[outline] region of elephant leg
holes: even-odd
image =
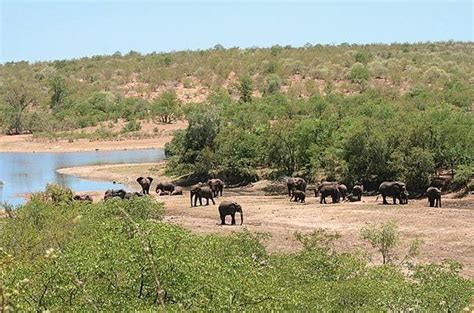
[[[393,196],[393,204],[396,204],[396,196]],[[399,199],[400,204],[402,202],[400,200],[402,199]]]
[[[386,205],[389,203],[386,201],[386,196],[384,195],[382,195],[383,199],[383,204]]]
[[[215,204],[215,202],[213,198],[210,198],[213,204],[214,206]]]
[[[220,214],[221,221],[221,225],[226,225],[225,220],[226,215],[222,214]]]
[[[441,208],[441,197],[439,197],[438,200],[439,207]]]
[[[235,212],[231,214],[231,218],[232,218],[231,224],[234,225],[236,224],[235,217]]]
[[[210,205],[209,204],[209,198],[206,198],[206,206]]]

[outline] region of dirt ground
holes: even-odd
[[[377,203],[375,197],[363,197],[363,201],[356,203],[320,204],[311,192],[307,192],[306,204],[290,202],[286,195],[266,195],[264,190],[270,182],[261,181],[249,187],[225,189],[223,198],[219,197],[214,205],[191,208],[189,194],[186,189],[184,196],[165,196],[159,197],[153,192],[157,180],[167,181],[171,179],[163,176],[162,163],[157,164],[140,164],[93,166],[65,169],[59,170],[64,173],[90,178],[116,181],[129,184],[131,190],[140,190],[139,185],[134,181],[137,175],[155,177],[152,195],[165,204],[166,210],[165,220],[179,225],[198,233],[229,233],[246,228],[253,232],[262,232],[272,235],[265,243],[269,252],[293,252],[300,248],[294,236],[295,232],[309,233],[317,228],[324,228],[331,232],[338,232],[341,236],[336,246],[339,251],[355,251],[362,250],[369,251],[374,263],[380,263],[381,259],[378,253],[358,237],[360,228],[369,223],[378,223],[394,221],[398,224],[401,236],[400,254],[406,252],[411,241],[416,238],[422,239],[421,253],[417,260],[421,262],[440,262],[444,259],[454,259],[465,265],[461,273],[469,278],[474,276],[474,194],[460,199],[456,198],[454,194],[444,195],[442,201],[443,208],[428,208],[426,199],[410,201],[408,205],[381,205],[381,198]],[[224,200],[236,201],[244,207],[244,226],[220,226],[217,205]],[[91,192],[96,202],[103,197],[103,191]],[[241,223],[238,216],[237,223]]]
[[[163,148],[166,143],[172,140],[174,131],[185,128],[188,124],[184,121],[177,121],[171,124],[158,124],[150,122],[141,122],[142,127],[141,132],[144,134],[153,134],[153,138],[131,139],[124,139],[105,141],[91,141],[88,139],[80,139],[70,142],[67,140],[50,140],[43,138],[34,138],[33,135],[18,135],[12,136],[0,135],[0,152],[70,152],[83,151],[106,150],[146,149],[149,148]],[[112,131],[119,131],[123,126],[124,122],[119,122],[109,129]],[[98,127],[91,127],[81,130],[79,131],[92,132]]]

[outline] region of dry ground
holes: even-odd
[[[410,201],[408,205],[382,205],[376,202],[375,197],[364,197],[362,202],[320,205],[318,200],[308,192],[306,204],[289,202],[288,197],[283,195],[265,195],[264,188],[269,182],[261,181],[250,187],[231,189],[224,189],[224,197],[216,199],[216,205],[191,208],[188,191],[184,196],[171,196],[158,197],[153,191],[153,196],[166,204],[166,221],[181,225],[186,228],[199,233],[228,233],[246,228],[254,232],[264,232],[272,235],[265,244],[270,252],[290,252],[298,250],[299,246],[294,237],[295,231],[307,233],[317,228],[324,228],[341,235],[336,248],[342,251],[370,250],[374,263],[380,263],[380,257],[368,244],[359,239],[359,230],[367,223],[378,223],[394,221],[398,224],[401,235],[401,254],[408,248],[410,241],[416,238],[422,239],[421,254],[418,260],[423,262],[430,261],[439,262],[445,259],[454,259],[464,264],[463,275],[474,278],[474,196],[470,195],[459,200],[452,195],[443,196],[443,208],[428,208],[426,199]],[[138,176],[150,175],[155,178],[154,187],[157,180],[171,180],[163,176],[162,164],[136,164],[134,165],[112,165],[65,169],[61,172],[97,179],[112,179],[129,184],[131,190],[140,190],[139,185],[133,180]],[[244,226],[220,226],[217,210],[217,205],[224,200],[234,200],[244,207]],[[103,191],[92,193],[96,202],[102,198]],[[238,216],[237,223],[241,223]]]
[[[0,152],[68,152],[83,151],[106,150],[141,149],[154,148],[164,148],[165,144],[173,139],[173,131],[187,127],[187,122],[183,121],[178,121],[171,124],[160,124],[141,121],[142,128],[141,132],[145,134],[149,134],[153,137],[139,139],[135,138],[129,139],[91,141],[88,139],[80,139],[73,142],[68,142],[68,140],[50,140],[43,138],[35,138],[31,135],[0,136]],[[120,121],[108,130],[114,131],[118,131],[123,128],[124,122]],[[98,127],[90,127],[90,128],[79,130],[88,133],[92,132]]]

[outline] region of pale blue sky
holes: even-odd
[[[144,53],[188,49],[206,49],[219,43],[227,47],[270,46],[274,44],[300,46],[308,42],[335,44],[345,42],[354,43],[440,41],[452,40],[473,41],[473,5],[471,1],[429,1],[425,0],[397,1],[289,1],[159,1],[28,1],[0,0],[0,62],[27,60],[31,61],[75,58],[100,54],[111,54],[118,50],[124,53],[133,50]]]

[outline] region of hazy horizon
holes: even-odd
[[[264,48],[277,44],[300,47],[306,44],[379,44],[454,41],[471,42],[473,38],[472,3],[463,1],[449,1],[430,3],[426,1],[409,2],[351,1],[333,3],[321,2],[278,3],[241,1],[237,3],[214,3],[210,2],[194,3],[145,2],[135,3],[103,1],[97,4],[86,1],[71,2],[3,1],[0,5],[1,14],[0,63],[15,61],[49,61],[61,59],[74,59],[99,55],[110,55],[117,51],[125,54],[132,50],[143,54],[189,50],[200,50],[212,48],[216,43],[228,48],[234,47],[247,48],[255,47]]]

